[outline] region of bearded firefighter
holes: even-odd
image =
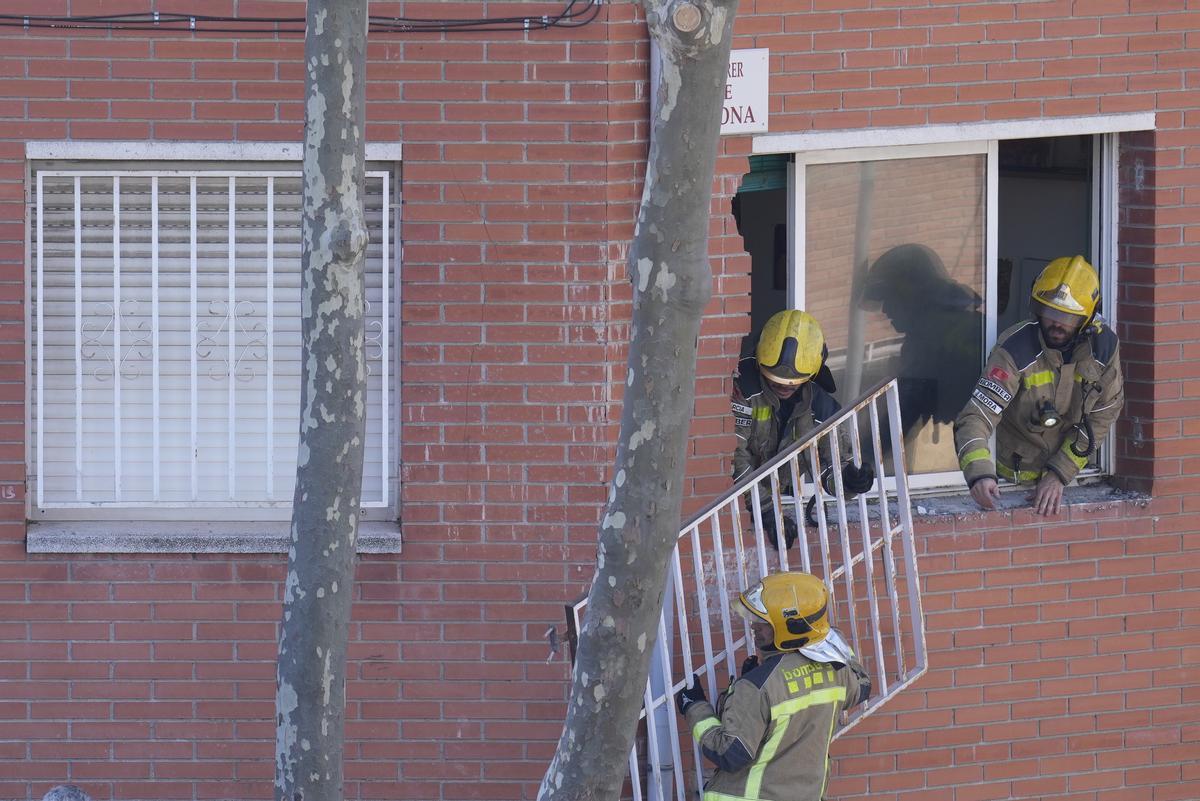
[[[1085,467],[1119,415],[1124,399],[1118,337],[1097,313],[1101,289],[1097,271],[1080,255],[1055,259],[1046,266],[1032,286],[1031,318],[1003,332],[953,429],[960,465],[972,496],[982,509],[993,509],[1000,497],[999,479],[1032,486],[1032,507],[1039,516],[1059,513],[1064,488]],[[996,433],[996,450],[993,456],[989,438]]]

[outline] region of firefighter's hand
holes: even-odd
[[[970,487],[970,493],[972,497],[980,507],[986,510],[994,510],[1000,498],[1000,491],[996,479],[989,477],[977,479]]]
[[[773,549],[778,550],[778,538],[773,511],[769,507],[763,510],[762,516],[764,536],[767,542]],[[785,549],[790,549],[798,537],[797,523],[787,514],[783,514]]]
[[[686,710],[694,703],[707,700],[706,694],[701,683],[693,677],[694,683],[689,687],[685,685],[675,696],[676,705],[680,715],[686,715]]]
[[[869,491],[874,484],[875,474],[873,467],[868,463],[864,461],[862,465],[857,467],[851,462],[846,463],[842,470],[843,489],[850,494],[859,494]]]
[[[757,655],[750,655],[742,663],[740,676],[744,676],[749,672],[753,670],[759,666],[759,659]]]
[[[1047,469],[1040,479],[1031,497],[1034,513],[1045,516],[1059,514],[1064,487],[1063,483],[1053,471]]]

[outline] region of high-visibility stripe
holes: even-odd
[[[714,717],[708,717],[697,722],[694,726],[692,732],[694,738],[698,743],[705,732],[711,729],[719,726],[720,722],[718,718]]]
[[[1031,373],[1023,377],[1023,383],[1026,388],[1030,388],[1054,383],[1055,379],[1055,375],[1053,371],[1047,370]]]
[[[754,420],[763,421],[770,419],[772,415],[772,410],[768,407],[762,406],[754,409],[753,416]]]
[[[1041,471],[1032,471],[1022,470],[1015,474],[1012,469],[1005,465],[997,463],[997,471],[1000,476],[1013,481],[1021,482],[1038,480],[1041,475]]]
[[[1088,459],[1086,456],[1082,457],[1076,455],[1071,448],[1071,443],[1064,441],[1061,447],[1061,449],[1067,456],[1077,467],[1082,469],[1087,463]]]
[[[750,770],[745,788],[745,798],[751,801],[758,800],[766,768],[773,759],[788,728],[791,716],[810,707],[836,703],[846,700],[846,688],[838,686],[810,692],[798,698],[791,699],[772,706],[771,711],[773,729]]]
[[[991,454],[989,450],[985,448],[980,448],[969,451],[960,458],[960,469],[965,470],[971,463],[982,460],[991,460]]]

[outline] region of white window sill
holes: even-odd
[[[80,553],[95,554],[118,553],[286,553],[288,549],[290,522],[206,522],[115,521],[41,521],[28,524],[26,546],[27,553]],[[359,553],[392,554],[401,552],[400,524],[393,521],[361,521],[357,543]]]
[[[965,489],[912,497],[913,514],[918,517],[957,516],[985,513]],[[1139,493],[1120,489],[1102,481],[1081,485],[1071,484],[1064,489],[1062,501],[1064,506],[1102,505],[1126,501],[1147,501],[1149,496]],[[1002,481],[1000,499],[996,506],[996,511],[1011,511],[1030,508],[1029,496],[1033,490],[1034,484],[1018,486]]]

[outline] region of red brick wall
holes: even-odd
[[[624,263],[646,144],[646,45],[632,5],[610,4],[593,26],[553,33],[372,37],[367,138],[403,142],[402,450],[404,555],[362,559],[352,633],[347,798],[532,798],[564,713],[567,669],[562,657],[548,661],[544,634],[590,577],[594,534],[619,413],[629,302]],[[1070,798],[1103,801],[1197,798],[1196,568],[1197,450],[1200,267],[1195,79],[1198,21],[1179,4],[1130,2],[997,3],[845,9],[846,4],[743,0],[737,47],[771,48],[773,132],[1157,110],[1158,132],[1123,138],[1120,317],[1130,405],[1121,425],[1120,474],[1155,500],[1079,509],[1044,527],[1024,513],[920,521],[932,671],[841,745],[837,794],[882,799]],[[38,798],[51,784],[72,780],[102,799],[268,798],[271,784],[273,655],[283,559],[257,556],[27,557],[22,497],[0,507],[0,799]],[[24,140],[39,139],[298,141],[301,115],[301,43],[291,38],[0,31],[0,483],[24,480]],[[722,139],[711,224],[715,293],[702,331],[689,503],[694,509],[727,484],[729,373],[748,320],[748,262],[728,211],[750,149],[749,137]],[[508,13],[512,6],[464,2],[454,14]],[[241,13],[300,13],[301,3],[263,3]],[[42,13],[66,13],[63,1],[20,4]],[[414,15],[438,14],[442,4],[395,6]],[[89,14],[100,6],[73,2],[70,11]]]

